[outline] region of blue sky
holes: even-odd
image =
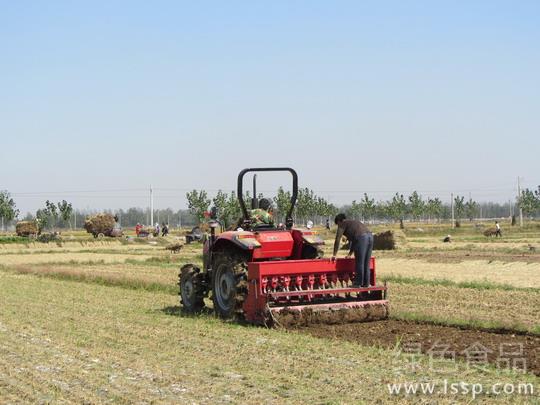
[[[338,204],[360,197],[365,190],[378,199],[388,198],[394,191],[416,191],[448,200],[451,191],[481,200],[505,201],[514,196],[517,176],[522,176],[524,185],[534,187],[540,183],[540,2],[455,1],[441,2],[274,1],[270,2],[141,2],[13,2],[3,1],[0,17],[0,189],[10,189],[22,211],[35,210],[47,199],[69,199],[79,208],[114,208],[147,205],[147,187],[155,185],[157,207],[184,207],[186,189],[233,190],[237,172],[244,167],[285,165],[297,168],[301,183]],[[286,178],[262,176],[262,189],[272,190]]]

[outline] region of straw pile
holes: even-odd
[[[110,214],[106,213],[102,213],[94,216],[88,217],[85,221],[84,227],[87,232],[92,234],[96,236],[100,234],[109,235],[113,229],[116,221],[114,216]]]
[[[495,236],[496,236],[497,232],[496,228],[490,228],[488,229],[487,229],[483,232],[484,236],[488,237]]]
[[[17,236],[22,236],[27,237],[33,235],[37,235],[38,233],[38,227],[36,221],[21,221],[16,224],[16,232]]]
[[[389,230],[389,231],[379,233],[373,235],[374,241],[373,250],[393,250],[397,248],[397,241],[400,237],[400,235],[396,235],[394,232]],[[344,236],[341,241],[342,243],[340,250],[350,250],[350,243]]]
[[[374,241],[373,250],[392,250],[396,249],[396,243],[393,231],[388,231],[379,233],[374,235]]]

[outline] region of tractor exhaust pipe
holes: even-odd
[[[258,201],[256,189],[256,184],[257,174],[254,174],[253,177],[253,195],[251,205],[253,210],[259,208],[258,205]]]

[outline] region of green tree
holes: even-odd
[[[364,220],[372,220],[376,213],[376,204],[374,199],[370,199],[367,194],[368,193],[364,193],[364,195],[362,199],[359,204],[360,204],[360,208],[364,218]]]
[[[226,217],[227,227],[237,222],[242,216],[240,205],[235,193],[234,191],[229,194],[225,207],[224,218]]]
[[[442,201],[438,198],[433,198],[435,199],[428,198],[428,200],[426,206],[426,210],[429,216],[435,218],[440,219],[441,216],[443,211],[443,206]]]
[[[361,217],[362,213],[362,207],[361,203],[357,203],[356,200],[353,200],[349,209],[349,216],[354,219],[358,219]]]
[[[407,213],[408,207],[405,199],[403,194],[396,193],[386,207],[388,215],[395,221],[399,220],[400,224],[400,228],[403,229],[404,227],[403,221]]]
[[[36,218],[38,226],[40,232],[44,229],[46,229],[50,222],[50,214],[46,208],[44,209],[38,209],[36,212]]]
[[[315,210],[315,202],[316,198],[313,191],[308,188],[301,188],[298,192],[298,197],[296,207],[296,213],[299,218],[305,221],[308,217],[312,216]]]
[[[469,220],[469,221],[473,221],[473,220],[477,213],[478,209],[478,203],[472,200],[472,198],[468,198],[470,199],[465,203],[465,207],[464,208],[466,216]]]
[[[323,218],[327,218],[329,219],[337,214],[338,210],[335,206],[322,197],[317,197],[316,200],[316,215],[318,215]]]
[[[216,196],[212,199],[213,209],[217,216],[217,220],[225,227],[227,227],[225,215],[225,209],[228,195],[221,190],[218,190]]]
[[[327,203],[327,204],[325,207],[325,217],[334,217],[338,214],[339,210],[335,205],[331,203]]]
[[[188,202],[188,207],[191,213],[195,215],[200,224],[204,219],[204,213],[207,212],[211,201],[208,197],[207,192],[203,190],[198,191],[193,189],[191,192],[186,193],[186,198]]]
[[[465,211],[465,207],[464,198],[465,197],[457,195],[454,199],[454,208],[456,216],[455,223],[455,227],[460,227],[460,221],[463,216]]]
[[[286,215],[290,208],[291,202],[291,191],[284,191],[283,187],[279,187],[276,196],[273,198],[275,205],[276,210],[281,222],[284,222]]]
[[[69,221],[73,212],[73,208],[71,203],[69,203],[65,200],[62,200],[62,202],[57,203],[57,207],[61,218],[64,222],[69,223],[71,229],[71,225]]]
[[[15,202],[8,191],[4,190],[5,191],[0,191],[0,216],[1,220],[2,230],[5,230],[5,221],[11,221],[19,215],[19,211],[16,207]]]
[[[413,219],[418,221],[422,216],[424,214],[425,208],[425,203],[422,198],[418,193],[417,191],[413,191],[413,193],[409,196],[408,201],[409,199],[409,210],[413,218]]]
[[[527,189],[521,191],[521,195],[518,199],[518,207],[522,210],[525,215],[529,216],[538,210],[539,206],[538,200],[535,195],[534,191]]]
[[[378,201],[376,204],[375,208],[375,212],[374,216],[378,218],[391,219],[393,219],[392,214],[391,216],[390,202],[382,201]]]
[[[50,200],[46,200],[45,204],[47,212],[49,213],[53,227],[56,227],[56,223],[58,218],[59,212],[57,207],[54,203],[49,201]]]
[[[213,206],[215,207],[218,219],[225,229],[229,228],[232,224],[237,222],[240,218],[242,216],[240,207],[239,202],[234,192],[227,194],[220,190],[212,200]]]

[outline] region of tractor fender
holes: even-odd
[[[213,252],[220,251],[236,251],[241,250],[244,254],[247,253],[250,260],[252,256],[253,249],[250,249],[245,245],[241,243],[236,239],[232,238],[231,239],[227,238],[218,238],[214,244],[213,248]]]

